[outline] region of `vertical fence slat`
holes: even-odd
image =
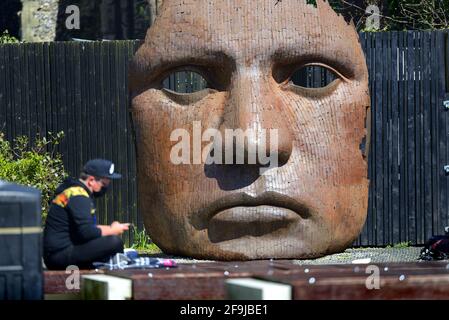
[[[374,68],[375,84],[374,102],[375,108],[375,145],[376,145],[374,161],[375,169],[375,178],[374,182],[376,195],[375,207],[376,227],[375,237],[376,239],[376,245],[382,244],[384,242],[383,231],[383,219],[382,219],[384,211],[383,204],[384,206],[383,173],[383,167],[384,163],[383,159],[384,155],[383,124],[384,111],[382,101],[382,71],[383,57],[381,48],[382,44],[382,35],[377,33],[374,34],[375,44],[375,64]]]
[[[52,104],[53,106],[52,97],[52,89],[53,87],[50,60],[50,54],[51,50],[50,48],[51,44],[45,43],[43,47],[43,62],[44,82],[42,85],[44,92],[44,111],[46,120],[46,129],[45,127],[46,132],[53,131],[52,118]]]
[[[36,108],[36,69],[35,71],[36,63],[36,47],[40,44],[32,43],[25,47],[25,59],[27,63],[25,67],[24,73],[26,76],[22,79],[26,88],[26,96],[27,94],[26,104],[27,112],[26,117],[26,121],[24,125],[27,129],[25,133],[33,142],[37,132],[38,116]]]
[[[72,165],[73,160],[72,159],[73,155],[69,153],[69,148],[72,144],[73,140],[73,132],[69,125],[68,114],[67,91],[71,89],[67,86],[66,75],[67,71],[66,67],[65,52],[65,43],[55,43],[56,64],[55,73],[57,81],[56,84],[55,89],[58,93],[55,111],[58,119],[56,125],[58,131],[65,131],[65,139],[61,142],[60,149],[62,154],[67,154],[68,156],[64,157],[65,166],[69,169],[69,174],[74,175],[70,170],[73,166]]]
[[[385,111],[383,125],[385,126],[384,131],[385,159],[388,160],[384,164],[384,210],[383,215],[384,219],[383,234],[384,239],[383,243],[392,244],[392,225],[391,214],[392,210],[391,206],[392,190],[392,184],[387,182],[392,180],[391,174],[392,164],[392,119],[391,94],[390,69],[392,68],[391,57],[391,33],[382,33],[383,38],[382,45],[382,51],[384,55],[384,62],[382,65],[383,70],[382,75],[383,80],[382,83],[383,103]]]
[[[126,123],[122,120],[126,119],[123,113],[123,109],[127,107],[123,97],[124,89],[123,84],[126,80],[123,70],[124,61],[122,52],[123,42],[117,42],[115,47],[114,58],[115,73],[116,75],[114,83],[114,90],[116,93],[116,103],[115,110],[116,114],[115,119],[116,146],[117,153],[114,156],[114,161],[117,165],[117,167],[125,178],[124,170],[127,166],[126,161],[126,153],[122,152],[125,150],[124,137],[126,134]],[[123,205],[126,201],[123,190],[124,184],[124,180],[120,179],[116,184],[117,189],[116,194],[117,196],[115,206],[120,209],[117,216],[119,221],[128,221],[126,209]],[[127,231],[125,238],[126,243],[129,243],[129,234]]]
[[[374,77],[374,68],[376,60],[374,45],[374,34],[369,34],[367,44],[367,49],[366,54],[369,55],[369,79],[371,95],[371,145],[372,147],[369,156],[369,176],[371,183],[371,196],[369,199],[369,203],[370,203],[367,220],[368,240],[368,244],[375,244],[376,212],[376,187],[375,183],[376,174],[375,167],[376,141],[376,104]]]
[[[407,239],[407,235],[406,222],[408,214],[407,202],[407,173],[406,166],[407,150],[406,146],[407,130],[406,103],[406,73],[407,61],[406,57],[407,39],[407,33],[400,33],[399,44],[400,42],[400,71],[399,94],[399,109],[400,137],[400,174],[401,180],[400,187],[400,241],[403,241]]]
[[[35,111],[39,116],[39,120],[36,131],[43,135],[48,133],[47,128],[46,115],[45,108],[45,95],[46,93],[45,88],[46,82],[44,66],[45,66],[44,57],[44,43],[40,43],[36,49],[36,58],[35,62],[36,74],[35,80],[36,84],[36,100]]]
[[[20,102],[21,100],[19,107],[21,111],[20,114],[21,114],[20,119],[16,124],[19,128],[20,134],[18,135],[24,135],[32,138],[30,134],[30,113],[29,106],[30,100],[29,90],[30,85],[28,79],[28,65],[29,65],[27,52],[31,49],[30,44],[25,44],[24,46],[18,45],[19,58],[18,61],[18,69],[20,73],[18,79],[18,83],[21,89]]]
[[[92,55],[93,60],[94,58],[96,87],[94,92],[92,93],[96,102],[96,110],[95,117],[91,118],[90,124],[97,137],[94,147],[91,151],[90,157],[95,158],[101,155],[104,157],[104,146],[102,138],[104,135],[104,130],[105,122],[103,111],[103,105],[105,104],[104,95],[106,88],[104,85],[103,66],[103,62],[105,59],[105,47],[106,43],[102,43],[96,42],[94,51]],[[109,220],[109,216],[106,211],[105,199],[104,198],[96,202],[98,203],[98,208],[97,212],[101,215],[103,224],[107,224]]]
[[[392,228],[391,243],[399,243],[400,238],[399,233],[400,228],[399,224],[400,206],[400,187],[399,156],[400,152],[399,145],[399,109],[398,96],[399,74],[399,57],[398,32],[391,32],[391,55],[390,78],[390,84],[389,84],[391,92],[390,98],[392,119],[392,134],[391,139],[392,146],[391,193],[391,213],[390,211]]]
[[[15,43],[12,47],[13,50],[10,51],[11,57],[10,55],[11,61],[13,66],[12,73],[13,82],[12,89],[14,93],[13,107],[12,130],[13,138],[23,134],[21,130],[21,125],[23,116],[22,114],[23,110],[22,105],[22,88],[20,84],[20,76],[21,72],[20,67],[20,61],[24,58],[20,55],[21,51],[20,48],[22,47]]]
[[[75,97],[79,89],[74,81],[75,79],[76,68],[75,63],[74,54],[75,49],[78,44],[74,42],[70,42],[65,47],[64,53],[64,57],[66,68],[66,85],[68,89],[66,92],[67,118],[67,122],[68,134],[71,138],[71,141],[68,147],[69,152],[73,154],[70,158],[70,167],[72,175],[76,174],[75,168],[77,167],[77,163],[79,163],[79,155],[78,148],[80,140],[77,134],[78,130],[78,122],[76,121],[76,117],[77,109],[75,103]]]
[[[6,86],[6,94],[8,98],[7,104],[6,109],[7,107],[7,121],[5,129],[6,133],[6,137],[7,137],[9,141],[12,141],[14,134],[13,129],[13,125],[15,121],[14,116],[14,93],[13,78],[12,74],[13,70],[12,65],[13,64],[12,59],[12,54],[13,46],[8,44],[5,51],[5,60],[7,73],[5,74]]]
[[[96,70],[94,55],[95,45],[91,42],[85,44],[82,57],[81,58],[84,67],[81,71],[81,75],[84,83],[84,91],[85,93],[82,99],[84,103],[82,107],[83,113],[82,120],[84,125],[90,126],[92,133],[96,134],[96,127],[92,125],[93,118],[97,119],[97,102],[94,93],[96,91],[98,79],[95,78]],[[84,153],[83,163],[85,163],[88,159],[92,157],[92,149],[96,147],[96,141],[90,141],[90,143],[83,144],[84,149],[83,153]],[[89,137],[88,133],[84,131],[83,134],[83,138],[85,141],[89,141]],[[99,215],[97,213],[97,220],[100,221]]]
[[[55,132],[59,132],[58,123],[58,115],[59,111],[58,104],[58,95],[59,91],[57,85],[58,82],[56,68],[56,63],[53,62],[56,61],[56,47],[55,43],[50,43],[48,51],[48,66],[47,71],[49,75],[50,83],[48,90],[48,92],[50,99],[49,108],[48,110],[49,112],[47,117],[50,128],[51,131]],[[61,150],[65,139],[64,139],[58,149]]]
[[[128,61],[127,50],[127,42],[122,42],[119,48],[118,57],[119,79],[117,84],[120,95],[119,111],[120,129],[121,136],[119,149],[122,155],[121,160],[120,169],[123,175],[123,179],[121,181],[121,201],[120,206],[124,214],[122,220],[127,222],[131,222],[129,203],[131,202],[130,193],[128,186],[129,176],[129,172],[127,169],[129,166],[129,158],[127,150],[127,139],[130,133],[128,129],[128,98],[127,91],[128,93],[127,84],[127,65]],[[130,232],[127,232],[127,238],[128,244],[132,244],[132,240]]]
[[[135,134],[134,129],[132,125],[132,121],[131,108],[128,111],[128,124],[131,129],[128,140],[129,142],[128,147],[128,151],[131,159],[130,166],[131,170],[130,174],[131,178],[130,181],[132,193],[132,202],[133,221],[137,223],[136,227],[140,230],[143,226],[143,222],[142,216],[138,214],[138,210],[137,187],[137,170],[136,161],[137,157],[136,153]],[[140,40],[139,42],[135,42],[129,45],[128,52],[129,60],[131,60],[133,55],[137,51],[141,44]],[[129,97],[129,106],[131,106],[131,97]],[[128,83],[127,87],[128,89]]]
[[[111,72],[111,54],[113,42],[106,42],[102,47],[104,50],[103,60],[101,63],[103,70],[102,74],[103,78],[104,91],[102,92],[104,103],[101,107],[104,120],[104,130],[100,138],[103,146],[102,150],[104,152],[98,157],[111,159],[114,151],[115,147],[109,140],[112,136],[112,116],[113,112],[114,96],[111,90],[111,77],[113,76]],[[113,211],[111,194],[107,194],[104,198],[105,200],[105,208],[108,218],[108,224],[114,221],[115,212]]]
[[[405,202],[406,214],[403,218],[404,236],[403,241],[407,241],[411,240],[411,232],[410,228],[414,225],[414,216],[415,212],[413,206],[415,194],[414,183],[414,130],[414,106],[411,101],[413,98],[413,83],[410,82],[413,72],[413,67],[412,63],[413,59],[413,32],[408,31],[405,35],[404,42],[405,47],[404,60],[405,73],[404,76],[404,156],[404,166],[405,170],[404,175],[404,182]]]
[[[129,167],[128,156],[126,150],[126,139],[128,135],[127,122],[127,114],[128,106],[126,86],[127,79],[126,66],[127,59],[126,54],[126,42],[120,42],[117,49],[116,60],[117,72],[118,76],[116,81],[116,85],[118,96],[117,121],[118,131],[120,135],[118,147],[120,155],[117,159],[119,168],[122,175],[120,182],[119,202],[118,205],[121,211],[121,221],[129,222],[130,220],[128,208],[129,199],[127,189],[127,182],[129,178],[127,167]],[[130,235],[128,231],[126,241],[130,245]]]
[[[101,128],[103,125],[103,120],[101,117],[100,105],[103,103],[101,96],[102,88],[102,79],[100,62],[102,58],[101,59],[101,54],[100,43],[95,42],[92,47],[89,56],[89,65],[91,66],[89,72],[89,81],[91,81],[95,84],[89,88],[89,93],[90,99],[88,107],[91,111],[93,116],[89,117],[88,123],[91,128],[92,133],[97,136],[100,134]],[[101,152],[102,145],[100,139],[96,139],[95,141],[90,144],[88,155],[91,158],[98,157],[97,153]],[[97,125],[94,124],[97,122]]]
[[[415,197],[416,217],[414,231],[415,229],[415,238],[412,243],[422,243],[422,226],[421,222],[422,216],[422,181],[423,177],[422,156],[422,119],[423,113],[422,109],[421,96],[422,93],[420,85],[421,67],[421,32],[414,32],[414,75],[413,79],[414,89],[413,95],[414,99],[415,113],[415,157],[416,165],[414,173],[416,183],[415,187],[416,193]]]
[[[12,107],[11,105],[12,101],[11,92],[11,81],[10,70],[9,53],[11,46],[9,45],[1,46],[2,50],[2,54],[3,68],[1,72],[3,73],[3,80],[2,82],[3,86],[1,88],[4,99],[2,104],[0,105],[3,109],[1,113],[3,115],[4,119],[1,124],[1,129],[5,135],[5,139],[11,140],[12,138],[10,127],[11,119],[11,111]]]
[[[108,114],[110,114],[109,138],[105,137],[105,147],[109,144],[111,144],[108,149],[105,157],[112,160],[113,162],[117,162],[117,158],[120,156],[117,150],[117,146],[119,134],[117,126],[117,94],[114,80],[117,79],[116,66],[116,44],[119,43],[115,41],[110,43],[111,45],[109,48],[109,60],[108,69],[109,73],[108,77],[109,81],[109,90],[110,104],[105,106]],[[115,196],[113,197],[108,197],[111,208],[117,208],[118,192],[119,191],[118,184],[114,181],[112,184],[112,190]],[[120,216],[121,212],[113,211],[111,217],[113,221],[120,220]],[[112,143],[107,140],[112,140]]]
[[[430,32],[423,32],[422,35],[422,81],[423,103],[423,152],[424,170],[423,175],[424,183],[423,187],[424,203],[423,223],[424,227],[423,234],[424,232],[423,239],[425,241],[433,234],[432,227],[432,219],[433,211],[435,208],[432,203],[432,194],[437,191],[433,186],[433,172],[432,159],[433,155],[432,136],[431,127],[432,129],[432,106],[430,97],[431,93],[430,82],[431,73],[429,61],[430,61]]]
[[[79,54],[80,54],[79,59],[81,67],[79,71],[79,75],[81,84],[81,96],[79,108],[80,114],[80,120],[83,126],[89,125],[89,119],[95,111],[95,107],[90,94],[89,90],[92,90],[93,85],[91,82],[90,75],[94,72],[94,68],[90,59],[90,51],[93,44],[89,42],[84,44],[80,49]],[[81,166],[89,159],[89,151],[91,143],[86,143],[89,141],[88,136],[86,130],[82,130],[80,134],[83,142],[81,147],[82,149],[82,161],[79,165],[78,170],[81,170]],[[98,213],[97,215],[97,221],[98,219]]]
[[[73,170],[75,174],[79,175],[79,167],[81,167],[84,161],[83,145],[87,143],[83,136],[83,133],[85,125],[82,120],[83,115],[82,114],[83,97],[85,93],[83,89],[83,85],[81,81],[82,78],[81,71],[85,67],[81,65],[81,57],[84,53],[84,43],[75,43],[72,48],[73,62],[73,67],[72,71],[73,73],[71,76],[73,80],[74,92],[72,109],[73,117],[73,126],[75,131],[76,143],[73,147],[76,147],[75,161]]]
[[[436,96],[436,64],[432,63],[430,66],[430,97],[431,123],[432,121],[431,130],[431,134],[433,138],[431,143],[432,145],[432,187],[433,191],[432,196],[432,232],[438,231],[438,219],[441,211],[440,194],[439,185],[440,187],[440,172],[438,169],[440,163],[439,156],[439,128],[438,130],[439,122],[439,113],[442,111],[437,107]],[[431,32],[429,35],[430,46],[429,44],[429,53],[430,61],[436,61],[435,51],[435,33]]]

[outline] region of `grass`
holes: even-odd
[[[140,231],[134,226],[133,225],[132,229],[134,237],[133,238],[133,242],[131,248],[136,250],[140,254],[149,254],[162,253],[162,252],[158,246],[154,243],[152,241],[149,237],[144,228]]]
[[[156,254],[163,253],[159,247],[156,244],[152,243],[147,246],[143,248],[135,248],[139,254],[147,255],[150,254]]]
[[[341,252],[343,253],[338,253],[334,254],[332,258],[336,259],[337,260],[345,260],[351,258],[351,254],[347,252]],[[326,256],[329,257],[330,259],[330,256]]]
[[[385,248],[406,248],[411,246],[411,242],[409,241],[405,241],[407,242],[402,242],[395,244],[392,246],[393,245],[389,245]]]

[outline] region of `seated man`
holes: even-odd
[[[129,223],[113,222],[110,226],[96,225],[94,198],[104,195],[112,179],[117,179],[122,176],[114,172],[114,165],[111,161],[100,159],[95,159],[87,162],[84,167],[79,180],[69,178],[62,183],[57,189],[46,220],[44,232],[44,261],[48,269],[64,269],[70,265],[76,265],[81,269],[92,268],[92,263],[108,261],[109,257],[123,251],[123,243],[119,235],[129,228]]]

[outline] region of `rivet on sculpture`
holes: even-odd
[[[166,253],[201,258],[224,260],[311,258],[342,251],[358,237],[366,219],[368,198],[368,189],[366,148],[362,148],[369,129],[369,96],[367,67],[355,28],[334,12],[327,2],[318,0],[316,7],[299,0],[224,1],[220,0],[165,0],[160,13],[149,30],[144,43],[135,55],[130,74],[132,93],[132,116],[136,132],[139,206],[146,228],[152,240]],[[208,82],[208,88],[191,94],[181,94],[163,88],[162,82],[169,75],[180,70],[191,70],[202,75]],[[316,64],[336,74],[336,80],[323,88],[305,88],[292,83],[291,76],[297,69]],[[207,129],[215,129],[223,138],[230,129],[277,132],[277,146],[271,140],[249,135],[246,140],[233,139],[230,144],[215,138],[195,142]],[[176,129],[188,134],[189,150],[180,152],[190,163],[173,162],[173,148],[178,146],[182,138],[171,140]],[[262,171],[263,162],[249,162],[251,150],[277,157],[276,166]],[[236,161],[237,150],[245,150],[244,162],[209,162],[195,160],[195,153],[202,152],[201,160],[213,158],[222,146],[223,159]]]

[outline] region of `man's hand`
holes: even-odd
[[[120,223],[116,221],[111,224],[111,228],[115,234],[121,234],[125,231],[129,230],[129,223]]]
[[[100,228],[102,237],[103,236],[116,235],[121,235],[124,231],[129,230],[130,223],[122,223],[115,221],[109,226],[99,225],[96,227]]]

